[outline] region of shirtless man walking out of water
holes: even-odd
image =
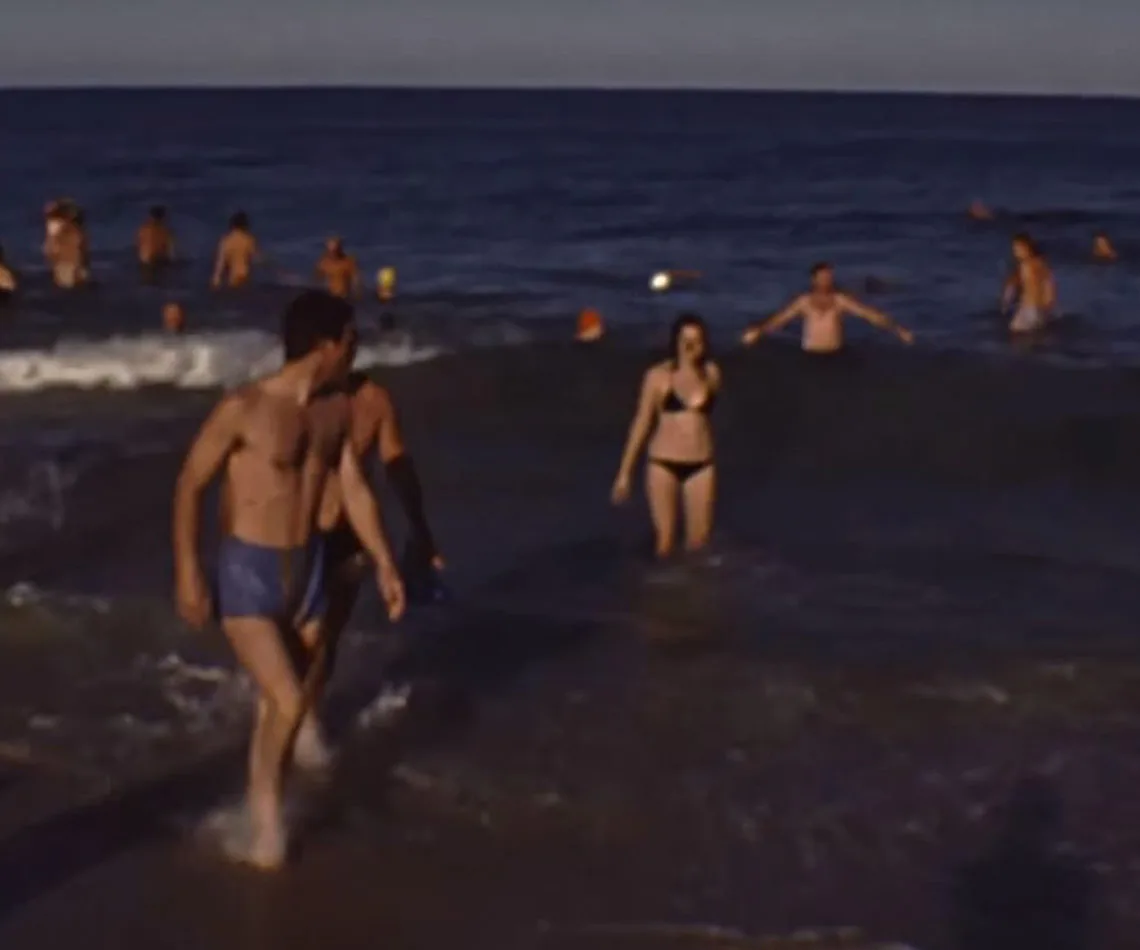
[[[346,253],[342,239],[333,236],[326,243],[326,248],[317,265],[318,276],[324,281],[329,292],[338,297],[347,298],[360,295],[360,281],[356,260]]]
[[[153,274],[163,267],[172,263],[174,256],[174,238],[167,221],[167,212],[164,206],[154,206],[150,210],[147,218],[137,231],[136,244],[138,260],[145,273]]]
[[[249,217],[243,212],[239,211],[231,217],[228,231],[219,241],[215,266],[210,285],[216,289],[227,283],[230,288],[237,288],[246,284],[251,276],[252,266],[259,253],[257,242],[250,230]]]
[[[366,471],[372,467],[367,460],[376,451],[390,483],[402,505],[410,531],[405,568],[412,568],[404,579],[410,594],[428,570],[441,570],[444,565],[426,516],[422,487],[413,461],[405,446],[396,410],[388,391],[361,372],[350,373],[347,384],[352,416],[350,439],[352,449]],[[332,479],[327,486],[318,520],[324,536],[328,606],[325,623],[326,662],[321,679],[314,684],[313,702],[297,736],[297,758],[316,767],[331,760],[319,721],[319,701],[332,667],[338,640],[354,609],[367,564],[366,554],[347,519],[340,483]]]
[[[1016,309],[1009,325],[1010,331],[1015,334],[1034,333],[1043,330],[1052,318],[1056,302],[1055,282],[1052,272],[1032,239],[1027,234],[1018,234],[1013,239],[1011,247],[1016,267],[1004,284],[1001,303],[1003,315],[1016,303]]]
[[[200,629],[216,614],[238,658],[257,686],[260,694],[250,750],[248,800],[252,836],[247,848],[234,849],[233,856],[265,870],[279,867],[286,858],[287,839],[282,817],[282,785],[298,727],[307,711],[313,685],[322,672],[325,555],[316,520],[328,485],[337,480],[347,517],[375,565],[376,582],[393,620],[405,609],[403,587],[381,524],[377,506],[349,438],[351,422],[348,396],[329,386],[344,378],[355,332],[351,306],[329,295],[311,290],[297,298],[284,313],[282,332],[286,363],[280,371],[225,396],[201,427],[186,458],[175,489],[173,535],[177,609],[187,623]],[[201,567],[198,545],[202,494],[218,474],[223,472],[222,505],[224,535],[219,554],[215,603]],[[301,652],[301,664],[295,664],[291,649]]]
[[[833,267],[827,263],[819,263],[811,269],[811,290],[793,300],[790,304],[770,318],[745,330],[741,341],[746,345],[753,345],[762,337],[778,330],[797,318],[803,319],[802,351],[812,354],[836,354],[844,347],[843,318],[849,314],[863,319],[880,329],[891,332],[907,345],[913,343],[913,334],[893,321],[884,313],[860,303],[850,296],[837,290],[835,286]]]

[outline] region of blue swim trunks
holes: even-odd
[[[327,608],[325,585],[325,557],[322,538],[315,535],[307,546],[295,548],[275,548],[252,543],[230,536],[221,542],[218,559],[216,607],[219,618],[267,618],[289,623],[301,623],[323,617]]]

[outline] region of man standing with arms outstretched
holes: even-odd
[[[237,656],[260,691],[249,761],[248,804],[252,830],[250,842],[232,855],[261,869],[276,869],[286,861],[287,841],[282,812],[282,786],[299,725],[309,706],[313,679],[324,664],[313,660],[324,651],[325,556],[316,518],[329,481],[338,481],[346,515],[375,566],[376,582],[392,620],[404,610],[404,590],[379,517],[377,504],[350,443],[350,401],[336,383],[344,378],[355,340],[354,314],[349,303],[322,292],[308,291],[288,307],[281,324],[286,363],[279,372],[225,395],[199,430],[179,476],[175,493],[173,533],[177,608],[185,622],[199,628],[216,614]],[[216,602],[202,570],[198,545],[202,494],[218,474],[222,475],[223,538],[219,552]],[[290,650],[299,644],[304,658],[299,672]]]

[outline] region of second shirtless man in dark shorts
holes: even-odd
[[[403,506],[410,533],[407,565],[413,570],[404,580],[412,593],[419,573],[442,570],[443,563],[426,515],[422,488],[414,462],[406,449],[394,404],[388,391],[363,373],[355,371],[348,376],[346,387],[350,399],[352,417],[350,443],[364,470],[372,468],[369,459],[375,451],[385,469],[386,477]],[[297,760],[314,769],[326,766],[331,758],[320,726],[318,703],[331,668],[337,642],[353,611],[367,567],[367,555],[346,516],[347,512],[339,481],[333,480],[328,484],[318,520],[323,533],[326,562],[326,587],[329,605],[325,624],[327,649],[325,666],[320,680],[314,684],[314,700],[301,727],[296,750]]]
[[[286,861],[287,840],[282,811],[282,786],[299,726],[308,709],[315,683],[322,677],[326,605],[325,554],[317,520],[328,485],[337,481],[347,517],[375,565],[376,582],[393,620],[404,610],[404,590],[380,520],[377,504],[350,440],[350,401],[339,385],[351,360],[355,335],[352,306],[327,294],[308,291],[297,298],[285,312],[282,329],[286,365],[278,372],[224,396],[197,433],[176,485],[173,529],[177,609],[186,622],[200,628],[216,614],[238,658],[260,691],[250,751],[248,793],[251,839],[231,855],[262,869],[276,869]],[[223,526],[215,600],[201,566],[199,547],[200,507],[205,488],[221,473]],[[299,666],[290,648],[298,646],[303,654]]]

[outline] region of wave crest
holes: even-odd
[[[257,330],[213,331],[177,336],[156,333],[133,336],[118,336],[103,340],[63,339],[50,348],[0,351],[0,392],[30,392],[55,387],[130,390],[152,385],[167,385],[188,389],[231,386],[264,374],[280,366],[282,357],[276,336]],[[417,345],[410,334],[390,334],[381,341],[359,347],[357,367],[405,365],[431,359],[444,352],[440,347]]]

